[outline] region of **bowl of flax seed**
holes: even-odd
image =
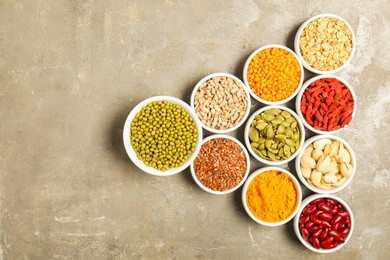
[[[245,181],[248,176],[250,167],[250,157],[244,145],[234,137],[222,134],[215,134],[204,139],[200,151],[190,167],[192,176],[193,178],[200,188],[210,193],[220,195],[230,193],[238,189]]]

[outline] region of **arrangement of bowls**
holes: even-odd
[[[247,148],[254,158],[261,162],[262,163],[269,165],[275,166],[284,164],[289,162],[295,158],[301,150],[302,149],[305,138],[305,130],[301,120],[295,112],[288,108],[284,106],[276,105],[272,105],[274,106],[267,106],[260,109],[254,112],[247,122],[246,125],[244,132],[244,137]],[[273,108],[280,109],[288,112],[296,119],[300,133],[300,140],[299,138],[300,143],[298,149],[293,153],[292,153],[290,157],[284,160],[279,160],[275,161],[267,160],[257,155],[254,151],[251,146],[251,142],[249,138],[249,133],[252,122],[256,116],[260,114],[265,111]]]
[[[295,166],[298,177],[303,184],[309,189],[314,192],[321,194],[329,194],[338,192],[342,190],[349,185],[356,173],[356,157],[350,145],[346,141],[341,138],[337,136],[329,135],[318,135],[308,139],[304,144],[295,161]],[[343,184],[337,187],[326,190],[316,187],[312,184],[308,182],[308,181],[303,175],[300,168],[302,155],[307,147],[311,144],[320,139],[324,139],[337,140],[343,143],[344,148],[349,152],[351,159],[351,165],[353,166],[353,170],[352,175],[348,178],[346,180]]]
[[[225,77],[233,79],[245,92],[245,94],[247,97],[247,107],[245,111],[245,113],[241,120],[233,126],[229,128],[223,129],[217,129],[207,126],[203,121],[198,118],[201,123],[202,127],[206,130],[213,133],[220,134],[228,133],[237,129],[244,123],[248,116],[250,111],[251,105],[251,101],[249,92],[247,88],[243,82],[240,79],[233,75],[228,73],[215,73],[208,75],[203,78],[197,83],[192,92],[190,100],[190,105],[193,110],[195,110],[195,97],[201,85],[206,82],[210,79],[216,77]]]
[[[203,140],[202,145],[213,139],[222,138],[228,139],[234,142],[240,146],[244,153],[246,158],[246,165],[247,165],[245,174],[241,181],[237,185],[230,189],[222,191],[215,191],[204,185],[202,183],[198,178],[196,175],[193,162],[190,166],[191,173],[194,180],[200,188],[204,189],[203,190],[212,194],[221,195],[231,193],[233,192],[242,186],[247,178],[249,174],[250,166],[250,157],[245,147],[240,141],[235,138],[228,135],[222,134],[215,134],[208,137]]]
[[[347,66],[350,62],[353,56],[356,49],[356,40],[355,35],[352,29],[352,28],[348,22],[339,16],[332,14],[321,14],[312,17],[304,22],[300,27],[297,32],[295,37],[294,44],[295,54],[296,52],[297,56],[305,68],[310,71],[317,74],[332,74],[340,71]],[[326,17],[335,18],[344,22],[351,32],[352,36],[352,42],[353,44],[351,53],[348,58],[346,62],[341,66],[333,70],[330,70],[324,71],[316,69],[311,66],[306,62],[301,53],[300,46],[300,39],[302,34],[307,25],[316,19]]]
[[[135,165],[142,170],[147,173],[158,176],[167,176],[175,174],[181,172],[190,165],[198,153],[200,149],[202,141],[203,135],[201,124],[191,107],[183,101],[177,98],[169,96],[156,96],[147,99],[141,102],[133,108],[133,109],[129,114],[125,122],[123,130],[123,139],[125,148],[128,155]],[[190,115],[194,122],[198,133],[195,150],[192,154],[183,164],[178,167],[172,168],[166,171],[161,171],[155,168],[145,165],[142,160],[138,159],[136,154],[131,144],[131,131],[130,126],[136,115],[141,109],[150,103],[154,102],[156,101],[168,101],[171,103],[176,104],[185,109],[186,112]]]
[[[344,84],[349,90],[354,100],[354,109],[352,113],[352,121],[355,116],[356,112],[356,106],[357,104],[356,95],[353,89],[347,81],[337,76],[331,75],[321,75],[313,77],[305,82],[297,95],[295,105],[297,114],[303,123],[306,128],[315,133],[320,134],[333,134],[337,133],[341,131],[348,126],[351,122],[345,125],[345,126],[333,131],[326,131],[320,130],[315,128],[307,122],[302,113],[300,107],[301,109],[301,103],[302,97],[307,88],[314,82],[321,79],[328,78],[336,79],[337,80]]]
[[[260,169],[259,169],[252,173],[247,179],[243,187],[242,194],[242,202],[246,212],[254,221],[258,223],[266,226],[273,227],[279,226],[284,224],[291,220],[297,213],[300,207],[302,198],[302,191],[300,185],[298,181],[294,176],[293,174],[286,170],[278,167],[265,167]],[[297,192],[297,204],[295,207],[295,209],[290,216],[285,219],[278,222],[266,222],[256,217],[251,211],[248,206],[246,198],[247,191],[250,184],[254,178],[263,173],[269,171],[273,171],[271,170],[275,170],[281,172],[282,172],[288,175],[294,184],[296,192]]]
[[[340,198],[333,195],[327,194],[315,194],[310,196],[303,200],[299,209],[294,219],[293,224],[295,233],[298,238],[303,245],[310,250],[317,253],[331,253],[341,249],[341,248],[345,246],[350,239],[352,235],[354,228],[354,219],[352,211],[348,204]],[[320,198],[329,198],[334,200],[341,204],[344,208],[349,214],[351,224],[349,232],[345,239],[345,243],[340,243],[337,247],[330,249],[324,249],[322,248],[318,249],[312,246],[310,243],[303,239],[300,229],[299,219],[303,210],[310,203],[315,200]]]
[[[260,48],[254,51],[247,59],[243,69],[243,80],[248,89],[251,96],[258,101],[264,104],[269,105],[280,105],[286,103],[294,98],[302,85],[304,76],[304,72],[302,62],[294,52],[285,46],[274,44],[271,45],[267,45]],[[300,81],[295,91],[289,97],[282,100],[273,102],[271,101],[265,100],[259,97],[252,89],[249,84],[247,76],[248,72],[248,68],[253,58],[260,52],[264,50],[271,48],[279,48],[283,49],[287,51],[295,57],[298,62],[299,65],[301,70],[301,74]]]
[[[254,51],[247,59],[243,69],[243,81],[231,74],[225,73],[213,73],[201,79],[194,88],[191,95],[190,106],[181,100],[170,96],[157,96],[149,98],[139,103],[129,114],[126,120],[123,131],[123,139],[126,152],[133,163],[144,172],[157,176],[168,176],[181,172],[189,166],[193,179],[200,188],[209,193],[219,195],[231,193],[243,186],[241,197],[244,208],[248,215],[256,222],[266,226],[273,227],[282,225],[294,218],[293,224],[295,233],[303,245],[310,250],[319,253],[330,253],[341,249],[351,237],[354,227],[354,221],[351,209],[344,200],[330,194],[338,192],[347,187],[356,173],[356,157],[350,145],[342,138],[332,135],[339,132],[348,125],[333,131],[323,131],[315,128],[306,121],[300,109],[302,97],[308,87],[316,80],[327,78],[334,78],[341,82],[349,89],[354,101],[352,120],[356,113],[356,95],[348,82],[336,76],[328,75],[338,72],[350,63],[356,48],[356,41],[354,33],[350,25],[341,17],[331,14],[321,14],[306,20],[300,27],[295,36],[294,48],[295,52],[282,45],[266,45]],[[194,151],[186,161],[178,167],[163,171],[146,165],[138,158],[131,144],[131,123],[139,111],[148,104],[156,101],[167,101],[180,106],[187,112],[194,121],[198,134]],[[287,98],[274,102],[262,99],[254,92],[248,82],[248,69],[253,58],[259,53],[269,48],[278,48],[288,51],[298,62],[301,72],[299,83],[294,92]],[[242,180],[235,187],[222,191],[215,191],[204,185],[197,177],[194,167],[194,162],[203,144],[217,138],[226,138],[238,144],[244,152],[247,166]],[[306,27],[313,21],[323,17],[335,18],[345,23],[352,35],[352,49],[348,38],[348,45],[345,50],[350,53],[348,58],[345,62],[346,57],[339,61],[344,63],[339,67],[333,70],[323,71],[314,68],[308,64],[301,54],[300,39]],[[210,79],[216,77],[225,77],[233,79],[244,91],[247,98],[247,105],[244,116],[231,127],[224,129],[215,129],[205,124],[195,111],[195,97],[200,87]],[[257,176],[271,170],[275,170],[287,174],[293,183],[297,194],[297,202],[293,212],[286,218],[278,222],[266,222],[256,217],[251,211],[247,203],[247,194],[249,185]],[[331,249],[317,249],[303,238],[300,229],[300,217],[306,206],[314,200],[321,198],[330,198],[340,203],[349,214],[351,223],[349,233],[345,232],[345,242]],[[342,185],[327,190],[316,187],[305,178],[301,170],[301,160],[306,148],[316,141],[324,138],[341,142],[344,148],[349,152],[350,162],[354,169],[349,172],[343,171],[344,176],[349,176],[347,173],[353,172]],[[297,126],[300,132],[299,145],[291,142],[296,142],[297,134],[296,129],[286,151],[280,150],[276,158],[284,158],[288,156],[291,146],[296,150],[286,159],[273,161],[265,159],[256,154],[252,148],[249,136],[251,125],[256,116],[270,109],[278,109],[289,112],[297,121]],[[266,105],[252,114],[246,124],[244,132],[245,146],[235,138],[224,134],[239,128],[249,116],[251,105],[251,96],[256,100]],[[297,178],[287,170],[275,166],[286,164],[294,159],[297,175],[301,182],[309,189],[317,194],[311,195],[302,201],[302,190]],[[249,176],[250,164],[250,158],[247,148],[254,158],[260,162],[269,166],[257,170]],[[276,159],[268,153],[277,153],[276,149],[281,142],[285,143],[286,138],[289,134],[278,139],[274,147],[265,149],[263,144],[261,154]],[[304,68],[319,75],[310,79],[303,84]],[[264,135],[263,128],[256,123],[258,132],[251,131],[251,139],[256,140],[258,135]],[[296,95],[295,104],[296,112],[286,107],[280,105],[291,101]],[[309,138],[305,143],[305,128],[320,135]],[[215,134],[204,139],[202,128]],[[278,127],[283,118],[279,118],[277,123],[273,123],[272,127]],[[304,167],[303,169],[307,176],[313,172]],[[277,128],[277,132],[273,129],[276,134],[283,133],[284,129]],[[271,139],[274,135],[267,132],[266,136]],[[272,119],[268,119],[258,124],[268,123]],[[255,149],[260,143],[252,144]],[[285,119],[291,117],[285,113]],[[277,97],[283,96],[281,92]],[[293,81],[298,81],[297,76]],[[342,177],[337,174],[338,179]],[[304,158],[303,162],[308,161]]]

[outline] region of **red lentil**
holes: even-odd
[[[299,85],[301,77],[301,69],[297,59],[287,50],[280,48],[267,48],[256,54],[251,61],[248,67],[247,77],[249,85],[253,92],[262,99],[268,101],[279,101],[287,98],[293,94]]]
[[[202,184],[212,190],[217,191],[225,191],[233,188],[240,183],[242,179],[243,179],[247,169],[246,158],[244,151],[236,142],[226,138],[214,138],[203,144],[198,155],[194,161],[194,165],[195,175]]]
[[[352,119],[352,115],[354,108],[354,100],[350,90],[340,81],[334,78],[322,78],[324,79],[319,79],[311,83],[306,89],[302,96],[300,110],[307,123],[314,127],[316,129],[326,131],[333,131],[341,128],[350,123]]]

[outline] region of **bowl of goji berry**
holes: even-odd
[[[337,196],[326,194],[314,194],[303,200],[294,220],[293,224],[296,235],[302,244],[307,248],[317,253],[331,253],[341,249],[342,247],[346,245],[352,235],[354,227],[354,218],[351,209],[346,202]]]
[[[298,115],[308,129],[318,134],[333,134],[342,130],[350,124],[356,113],[356,96],[352,88],[349,83],[340,77],[328,75],[321,75],[312,78],[305,82],[297,95],[296,102],[296,110]]]
[[[248,58],[244,66],[243,73],[243,80],[253,98],[262,103],[268,105],[278,105],[286,103],[296,96],[303,82],[304,72],[302,63],[294,52],[285,46],[273,44],[275,45],[266,45],[254,51]]]

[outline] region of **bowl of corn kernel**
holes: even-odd
[[[290,101],[298,92],[303,83],[304,73],[302,64],[295,53],[287,47],[280,45],[267,45],[254,51],[248,58],[244,66],[243,73],[243,79],[246,86],[247,86],[252,97],[262,103],[268,105],[279,105]]]

